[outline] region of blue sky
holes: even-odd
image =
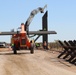
[[[76,33],[75,35],[76,29],[76,0],[0,0],[0,32],[3,31],[9,31],[14,28],[15,30],[19,27],[22,22],[25,23],[25,22],[29,16],[31,11],[34,9],[38,8],[39,7],[43,7],[46,3],[47,5],[47,9],[46,7],[45,11],[48,10],[48,26],[49,28],[47,29],[51,30],[54,30],[58,33],[55,35],[49,35],[49,42],[51,42],[57,40],[72,40],[76,39]],[[41,29],[42,25],[42,18],[43,14],[39,13],[34,17],[34,18],[30,26],[30,30],[37,30]],[[10,42],[10,40],[11,36],[0,36],[0,41]],[[42,41],[41,37],[38,41]]]

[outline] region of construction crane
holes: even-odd
[[[46,5],[42,8],[43,7],[38,7],[38,8],[33,10],[30,14],[30,15],[25,23],[25,30],[27,33],[28,35],[29,33],[29,26],[33,19],[36,14],[40,12],[40,13],[44,13],[44,9],[48,6]]]

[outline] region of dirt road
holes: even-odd
[[[37,50],[36,49],[34,54],[30,54],[30,53],[31,52],[27,51],[22,50],[24,51],[19,51],[17,55],[12,54],[12,51],[10,51],[0,52],[0,75],[76,75],[76,71],[74,70],[76,70],[76,66],[66,63],[62,60],[60,60],[56,58],[56,54],[52,52]]]

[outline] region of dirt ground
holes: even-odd
[[[55,51],[49,51],[39,50],[35,50],[35,53],[34,54],[30,54],[30,51],[28,50],[24,50],[18,51],[18,54],[16,55],[13,54],[13,51],[7,50],[9,49],[2,51],[4,50],[0,49],[0,75],[76,75],[76,66],[71,64],[67,62],[62,59],[58,59],[57,57],[59,53]]]

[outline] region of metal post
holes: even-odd
[[[47,31],[48,31],[48,11],[46,11],[42,18],[42,30]],[[43,40],[43,45],[46,40],[46,42],[48,47],[48,34],[45,34],[42,36]]]

